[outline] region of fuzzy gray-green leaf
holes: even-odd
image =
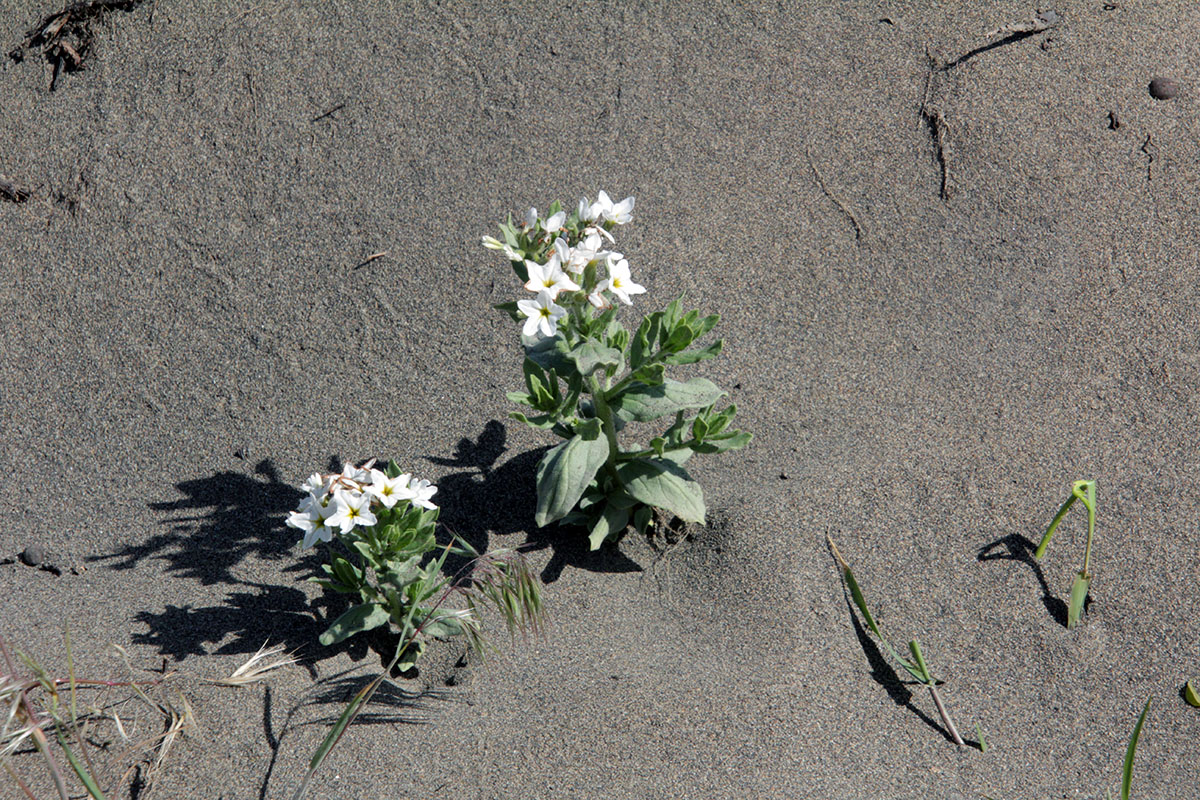
[[[569,356],[573,362],[579,374],[586,377],[598,369],[617,368],[623,359],[621,351],[604,345],[596,341],[590,339],[583,342],[570,351]]]
[[[538,464],[537,473],[537,486],[538,502],[535,520],[539,527],[544,526],[565,516],[572,510],[608,457],[609,445],[606,437],[598,436],[590,440],[576,435],[546,453]]]
[[[630,515],[629,508],[619,508],[610,503],[606,508],[603,514],[599,516],[589,533],[589,549],[595,551],[602,545],[604,541],[614,534],[624,530],[629,521]]]
[[[352,608],[337,618],[319,638],[320,643],[327,646],[338,643],[355,634],[373,629],[387,623],[389,619],[389,614],[380,604],[371,602],[361,604]]]
[[[683,468],[670,461],[655,459],[636,459],[622,463],[618,468],[618,474],[628,493],[635,499],[647,505],[665,510],[688,522],[704,523],[705,509],[702,489]]]
[[[684,409],[705,408],[718,400],[725,393],[705,378],[693,378],[685,383],[667,379],[660,385],[650,386],[636,382],[610,402],[614,412],[624,419],[641,422],[652,420]]]

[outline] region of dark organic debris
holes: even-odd
[[[1173,79],[1159,76],[1151,80],[1148,89],[1151,96],[1158,100],[1164,100],[1171,99],[1177,96],[1179,92],[1179,86]]]
[[[109,12],[120,10],[129,11],[142,4],[146,0],[76,0],[57,12],[47,15],[35,26],[28,31],[23,42],[8,54],[14,62],[22,62],[26,52],[36,50],[42,53],[54,69],[49,90],[54,91],[59,73],[81,71],[95,39],[92,24]]]
[[[31,191],[4,180],[0,180],[0,198],[14,203],[25,203],[31,196]]]
[[[1118,130],[1121,126],[1120,118],[1115,110],[1110,110],[1108,113],[1109,129],[1114,130]]]

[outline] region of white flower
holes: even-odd
[[[581,274],[589,265],[606,257],[610,253],[601,250],[602,244],[601,237],[597,232],[586,235],[585,239],[574,248],[570,248],[562,237],[556,239],[554,243],[555,252],[566,271],[575,274]]]
[[[544,228],[546,232],[553,234],[561,229],[566,219],[566,212],[560,211],[550,216],[546,221]]]
[[[317,541],[331,542],[334,532],[328,521],[335,509],[323,506],[315,496],[310,494],[301,505],[301,510],[293,512],[285,522],[289,526],[302,530],[304,534],[302,547],[309,548]]]
[[[592,222],[596,221],[596,215],[592,213],[592,205],[585,196],[580,199],[577,209],[577,215],[581,221]]]
[[[532,229],[536,228],[538,223],[538,215],[536,207],[531,207],[526,214],[525,227]]]
[[[549,291],[552,299],[556,298],[561,291],[577,291],[580,287],[565,274],[560,265],[559,255],[555,251],[544,266],[529,260],[524,261],[530,278],[524,285],[526,289],[534,292]]]
[[[326,519],[326,523],[330,528],[337,527],[343,535],[347,533],[357,525],[370,526],[376,523],[377,519],[370,509],[370,496],[363,493],[340,490],[336,490],[330,505],[335,511]]]
[[[483,236],[482,239],[483,246],[489,249],[502,251],[510,261],[519,261],[523,260],[523,255],[506,242],[502,242],[490,236]]]
[[[599,219],[605,222],[611,222],[618,225],[622,225],[631,221],[634,204],[634,197],[630,196],[618,203],[614,204],[605,191],[599,191],[597,202],[592,205],[590,211],[594,219]]]
[[[603,310],[611,307],[611,304],[599,288],[587,296],[587,299],[596,309]]]
[[[517,303],[519,312],[527,317],[523,330],[524,335],[533,336],[536,332],[547,337],[555,335],[557,331],[557,321],[567,314],[566,309],[554,303],[554,298],[547,289],[542,289],[535,300],[521,300]]]
[[[439,489],[429,481],[424,479],[420,479],[411,483],[410,488],[415,496],[412,499],[412,504],[429,510],[436,509],[436,505],[429,500]]]
[[[384,473],[377,469],[371,469],[372,484],[365,488],[365,492],[375,497],[386,507],[390,509],[400,500],[411,500],[415,496],[409,485],[412,474],[405,473],[391,479]]]
[[[645,293],[645,287],[631,281],[628,262],[624,258],[616,259],[615,254],[607,259],[607,266],[609,277],[596,288],[600,291],[609,290],[627,305],[633,305],[628,296]]]
[[[328,485],[325,478],[318,473],[313,473],[299,486],[300,490],[310,495],[320,495],[325,493],[328,489]]]

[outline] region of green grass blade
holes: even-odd
[[[847,565],[844,569],[844,578],[850,590],[853,601],[863,616],[870,630],[878,637],[882,639],[882,634],[880,629],[869,609],[866,603],[865,598],[850,568]]]
[[[1191,706],[1200,708],[1200,693],[1198,693],[1196,688],[1190,680],[1185,683],[1184,690],[1184,699]]]
[[[975,729],[980,747],[980,753],[988,753],[989,746],[987,742],[982,729],[979,723],[975,723]]]
[[[1034,558],[1039,560],[1043,557],[1051,539],[1056,529],[1068,510],[1077,498],[1073,493],[1062,505],[1056,514],[1043,536],[1034,554]]]
[[[55,730],[58,742],[65,754],[70,765],[90,795],[95,800],[105,800],[105,796],[90,774],[69,746],[60,726],[56,725]]]
[[[928,685],[934,684],[935,682],[928,669],[923,657],[918,640],[909,641],[909,648],[914,658],[919,674],[917,678]]]
[[[1131,735],[1124,761],[1122,773],[1121,800],[1129,800],[1131,788],[1134,758],[1138,742],[1150,704],[1150,698],[1148,698]]]
[[[1091,577],[1080,571],[1076,576],[1071,589],[1068,613],[1067,626],[1069,630],[1074,629],[1082,619],[1085,603],[1090,586]]]

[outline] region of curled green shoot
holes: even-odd
[[[1092,577],[1090,569],[1090,559],[1095,527],[1096,505],[1096,488],[1095,481],[1087,480],[1078,480],[1072,483],[1072,493],[1061,506],[1047,529],[1034,553],[1035,559],[1042,559],[1059,524],[1076,500],[1081,501],[1087,510],[1088,518],[1088,528],[1082,567],[1076,574],[1072,585],[1068,607],[1067,629],[1074,629],[1082,619],[1084,608]]]

